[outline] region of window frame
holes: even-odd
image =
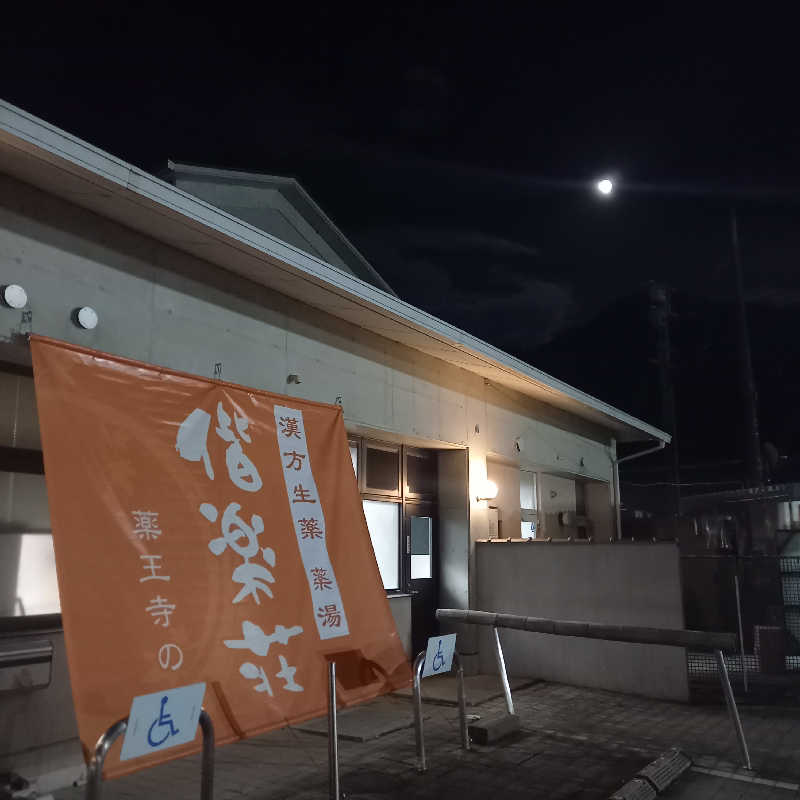
[[[403,496],[404,500],[423,502],[434,502],[438,494],[438,475],[436,474],[437,460],[434,451],[403,445],[402,448],[402,478]],[[434,465],[434,489],[430,492],[414,492],[410,490],[408,482],[408,459],[409,455],[431,461]]]
[[[42,450],[1,445],[0,450],[0,472],[40,475],[45,474]],[[58,631],[63,630],[62,613],[46,613],[20,616],[12,616],[0,615],[0,634],[22,634],[47,630]],[[4,373],[32,379],[34,375],[32,366],[0,360],[0,373]]]

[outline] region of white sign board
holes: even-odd
[[[133,698],[129,715],[127,728],[121,752],[120,759],[125,760],[139,757],[193,741],[196,735],[206,684],[198,683]]]
[[[422,677],[427,677],[433,675],[449,672],[451,668],[456,641],[456,634],[448,634],[450,635],[438,636],[429,638],[426,653]]]

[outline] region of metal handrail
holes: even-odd
[[[102,795],[103,773],[103,766],[108,753],[116,740],[127,731],[128,718],[123,718],[112,725],[98,738],[92,758],[89,763],[85,796],[86,800],[100,800]],[[201,774],[201,800],[213,800],[214,764],[214,746],[215,742],[213,724],[210,715],[202,708],[199,717],[199,723],[203,737]]]
[[[439,620],[489,626],[494,628],[495,642],[498,666],[506,697],[509,713],[513,713],[509,684],[497,628],[502,627],[532,632],[614,641],[711,649],[715,655],[723,693],[742,753],[745,769],[752,770],[750,757],[743,729],[724,660],[723,649],[735,650],[737,637],[733,634],[682,630],[603,625],[595,623],[556,620],[552,619],[458,609],[438,609],[435,616]],[[415,661],[415,689],[416,685],[416,665]]]
[[[671,629],[622,625],[611,625],[588,622],[524,616],[509,614],[459,609],[437,609],[436,618],[442,621],[473,624],[501,628],[508,628],[540,633],[634,643],[687,647],[694,649],[732,651],[737,648],[737,634],[677,629]]]
[[[414,721],[417,758],[417,771],[423,774],[427,769],[427,763],[425,750],[422,705],[421,683],[422,671],[424,666],[426,651],[422,651],[416,656],[413,666]],[[462,749],[467,750],[471,749],[466,716],[466,701],[463,666],[457,652],[453,652],[453,658],[457,673],[459,717]]]

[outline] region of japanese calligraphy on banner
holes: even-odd
[[[63,619],[75,709],[84,752],[90,754],[100,734],[126,714],[134,697],[194,683],[206,683],[205,704],[220,744],[326,713],[327,707],[327,661],[336,660],[340,703],[353,704],[409,684],[411,673],[389,609],[373,552],[352,467],[340,408],[191,376],[33,336],[31,345]],[[115,747],[105,762],[110,777],[200,749],[199,733],[193,743],[122,763]]]

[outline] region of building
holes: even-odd
[[[668,442],[669,435],[514,358],[401,300],[294,180],[171,163],[167,181],[148,174],[8,104],[0,102],[0,283],[23,287],[26,297],[9,293],[0,312],[0,413],[3,528],[0,537],[0,658],[0,766],[62,780],[75,765],[74,724],[60,619],[32,376],[25,335],[32,332],[170,368],[342,406],[373,546],[397,627],[410,654],[434,628],[436,607],[476,607],[495,578],[479,573],[476,542],[494,538],[610,541],[619,535],[616,442]],[[460,631],[459,648],[469,669],[479,669],[479,637],[472,628]],[[19,652],[47,652],[48,643],[53,655],[21,666]],[[497,497],[488,501],[487,479],[497,484]]]

